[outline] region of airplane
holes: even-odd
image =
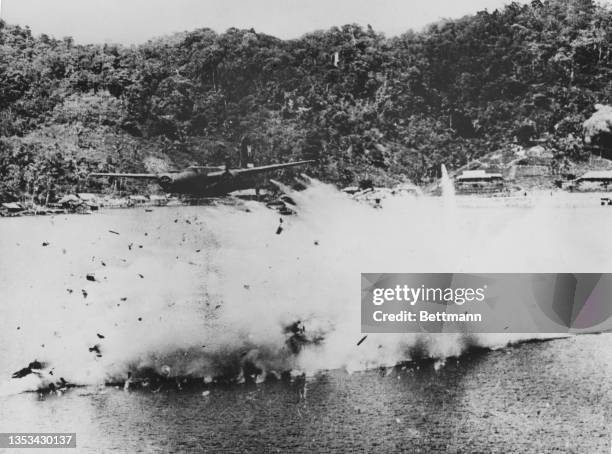
[[[90,177],[107,177],[141,179],[154,181],[162,187],[167,193],[185,194],[206,197],[217,197],[226,195],[233,191],[258,187],[255,177],[263,173],[285,168],[294,167],[316,162],[312,160],[307,160],[261,166],[255,166],[241,154],[241,165],[236,168],[230,168],[229,164],[225,166],[191,166],[183,170],[158,173],[90,173]],[[248,158],[251,154],[249,149]]]

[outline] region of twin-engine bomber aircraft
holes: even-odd
[[[237,168],[231,168],[227,166],[216,167],[196,166],[191,166],[181,171],[158,173],[91,173],[90,176],[99,177],[111,177],[141,179],[155,181],[168,193],[186,194],[207,197],[216,197],[225,195],[233,191],[258,187],[255,177],[263,173],[279,169],[304,165],[315,162],[314,160],[307,160],[278,164],[254,167],[251,163]]]

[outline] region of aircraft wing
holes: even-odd
[[[158,179],[159,175],[155,174],[139,173],[92,173],[88,176],[99,177],[121,177],[125,178],[144,179]]]
[[[232,176],[241,175],[250,175],[255,174],[262,173],[279,169],[298,166],[316,162],[315,160],[306,160],[304,161],[299,161],[287,163],[277,164],[247,168],[238,168],[214,172],[211,172],[206,175],[209,177],[216,177],[221,176],[227,172],[229,172]]]

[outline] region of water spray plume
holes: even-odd
[[[603,244],[566,210],[502,209],[475,210],[456,207],[452,219],[440,198],[404,195],[388,199],[380,211],[354,200],[330,186],[311,179],[306,190],[288,194],[296,203],[297,215],[283,217],[283,233],[276,235],[280,214],[252,201],[243,206],[197,206],[141,210],[108,210],[92,216],[60,216],[49,218],[13,218],[0,222],[0,286],[3,298],[0,321],[0,377],[7,377],[35,358],[54,367],[54,375],[79,384],[96,384],[127,379],[127,373],[150,369],[162,374],[167,366],[173,375],[208,377],[238,373],[246,360],[269,374],[297,368],[312,374],[323,369],[361,370],[379,366],[389,366],[424,355],[439,359],[458,354],[473,344],[496,348],[521,337],[517,335],[437,335],[371,334],[360,346],[360,272],[507,272],[568,271],[600,267],[612,253],[609,243]],[[296,352],[288,348],[286,327],[297,321],[303,324],[306,336],[320,340]],[[571,252],[559,254],[558,244],[601,252],[594,256]],[[99,355],[89,349],[98,344]],[[86,280],[89,273],[95,275],[95,281]]]

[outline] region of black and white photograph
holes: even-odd
[[[612,1],[600,0],[0,0],[0,452],[131,453],[294,453],[603,454],[612,452],[612,137]]]

